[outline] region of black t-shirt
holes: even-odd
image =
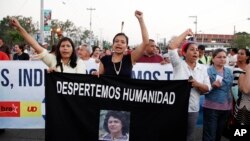
[[[13,60],[29,60],[29,55],[27,53],[23,53],[20,55],[19,56],[16,52],[13,57]]]
[[[102,58],[101,57],[101,61],[104,67],[104,75],[109,75],[125,77],[130,78],[132,77],[132,69],[133,67],[131,59],[131,55],[129,53],[128,55],[124,55],[121,62],[113,63],[112,60],[112,55],[107,55]]]

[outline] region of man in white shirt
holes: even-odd
[[[236,65],[237,61],[237,54],[238,50],[236,48],[232,48],[231,50],[230,48],[230,55],[228,57],[228,65],[234,67]]]

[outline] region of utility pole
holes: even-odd
[[[188,16],[191,18],[195,18],[194,25],[195,23],[195,37],[197,34],[197,24],[198,20],[197,22],[197,16]]]
[[[236,32],[236,26],[234,24],[234,33],[233,33],[235,36]]]
[[[41,0],[40,7],[40,42],[43,43],[44,41],[44,0]]]
[[[121,26],[121,34],[123,32],[124,22],[125,21],[122,21]]]
[[[92,38],[92,11],[96,10],[97,9],[91,7],[86,9],[90,11],[90,44],[89,42],[91,48]]]

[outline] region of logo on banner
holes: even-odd
[[[8,101],[10,102],[0,102],[0,117],[20,117],[20,102],[14,102]]]
[[[41,102],[21,102],[21,117],[40,117],[42,115],[41,112]]]

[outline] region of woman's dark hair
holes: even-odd
[[[99,48],[101,47],[95,46],[92,48],[92,52],[90,56],[91,58],[97,48],[101,49]]]
[[[247,64],[249,64],[250,58],[250,54],[249,50],[245,48],[242,48],[237,51],[241,50],[244,50],[246,55],[248,58],[246,61]]]
[[[117,36],[124,36],[126,38],[126,42],[128,46],[129,40],[127,36],[127,35],[124,34],[126,33],[119,33],[115,35],[113,39],[113,45]]]
[[[25,46],[27,44],[20,44],[18,45],[20,50],[23,52],[24,52]]]
[[[237,48],[232,48],[232,53],[233,51],[236,55],[238,51],[238,49]]]
[[[63,72],[63,68],[61,60],[62,56],[61,58],[60,49],[61,43],[65,41],[69,41],[72,47],[72,53],[70,57],[70,67],[75,68],[77,64],[76,62],[77,60],[76,52],[75,51],[75,47],[73,42],[70,38],[66,37],[63,37],[58,43],[56,47],[55,53],[57,62],[56,67],[60,66],[61,68],[61,72]]]
[[[51,49],[49,53],[53,53],[56,52],[56,45],[55,44],[51,46]]]
[[[226,55],[226,51],[223,49],[219,48],[215,50],[212,52],[212,59],[216,56],[221,52],[225,52]],[[212,60],[211,61],[211,65],[214,64]]]
[[[128,112],[120,111],[111,111],[113,110],[109,111],[108,112],[105,117],[103,127],[109,134],[110,132],[108,128],[108,121],[111,116],[120,120],[122,124],[122,134],[125,135],[129,132],[129,114]]]

